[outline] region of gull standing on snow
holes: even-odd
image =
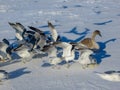
[[[91,50],[85,45],[81,43],[76,43],[75,49],[79,52],[79,57],[77,61],[75,62],[79,62],[81,64],[82,68],[85,68],[89,66],[87,65],[92,65],[96,64],[96,60],[92,58],[94,57],[90,56],[93,54],[93,51]]]
[[[29,47],[27,46],[25,41],[21,41],[19,40],[15,42],[9,45],[9,46],[6,50],[7,52],[10,56],[14,53],[16,53],[19,57],[23,59],[23,62],[28,60],[29,58],[30,60],[33,55],[33,52],[31,51],[31,47]]]
[[[14,52],[19,56],[20,56],[23,62],[30,61],[30,60],[34,54],[32,51],[31,52],[29,47],[25,45],[21,45],[21,46],[13,50],[13,52]]]
[[[9,73],[4,70],[0,70],[0,82],[2,82],[2,80],[7,79],[9,78],[8,74]]]
[[[51,44],[49,45],[45,45],[41,51],[46,52],[48,55],[49,59],[49,63],[54,66],[53,67],[53,68],[56,67],[57,67],[57,65],[63,60],[61,58],[57,56],[57,50],[55,46],[56,45]]]
[[[8,49],[9,43],[7,39],[3,39],[2,41],[4,42],[0,42],[0,61],[1,61],[5,62],[7,58],[8,59],[12,59],[11,58],[7,52],[6,51],[7,47]]]
[[[87,68],[89,66],[87,65],[94,64],[96,63],[95,59],[93,59],[91,55],[93,54],[93,51],[89,49],[84,49],[79,51],[81,52],[81,53],[78,59],[78,61],[82,66],[82,68]]]
[[[109,71],[111,72],[107,72],[101,73],[97,72],[95,73],[103,79],[110,81],[120,82],[120,71]]]
[[[71,66],[69,65],[69,61],[74,61],[75,56],[74,49],[75,46],[71,44],[66,42],[62,42],[58,41],[59,42],[55,42],[54,45],[57,47],[59,47],[63,49],[62,53],[63,51],[61,59],[66,61],[67,63],[67,67]]]

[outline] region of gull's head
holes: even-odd
[[[93,34],[98,35],[101,37],[102,37],[101,32],[99,30],[95,30],[93,33]]]

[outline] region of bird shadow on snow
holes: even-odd
[[[115,38],[108,40],[104,42],[98,42],[98,43],[100,47],[100,48],[97,52],[96,50],[93,56],[96,60],[99,65],[101,63],[103,58],[107,58],[111,56],[110,53],[109,55],[105,49],[108,43],[113,42],[117,39]]]
[[[68,39],[67,37],[63,36],[61,38],[62,41],[67,42],[78,42],[84,38],[88,33],[90,30],[87,28],[85,28],[85,31],[81,32],[82,33],[78,32],[77,27],[73,27],[70,31],[66,32],[63,33],[66,33],[78,35],[81,37],[78,37],[78,38],[74,40],[72,39]]]
[[[4,62],[0,63],[0,67],[1,67],[13,64],[18,63],[21,61],[16,59],[15,60],[9,61]]]
[[[42,62],[44,63],[40,66],[44,67],[48,67],[53,66],[51,64],[47,62]]]
[[[110,20],[107,20],[109,21],[106,21],[98,23],[94,23],[94,25],[105,25],[114,21]]]
[[[44,54],[41,53],[37,53],[39,54],[35,54],[32,58],[34,59],[38,58],[42,58],[48,56],[45,52],[45,54],[43,53]]]
[[[22,75],[31,73],[31,71],[26,71],[24,70],[28,68],[26,67],[22,68],[21,68],[11,72],[9,72],[9,79],[12,79],[22,76]]]

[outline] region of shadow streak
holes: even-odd
[[[107,53],[105,49],[107,44],[110,42],[113,42],[117,39],[114,38],[109,40],[108,40],[104,42],[98,42],[98,43],[100,47],[101,48],[97,51],[93,51],[95,52],[93,56],[96,60],[99,65],[101,63],[103,58],[106,58],[111,56],[111,55]]]
[[[23,71],[28,68],[25,67],[23,68],[21,68],[11,72],[9,72],[9,79],[12,79],[22,76],[22,75],[31,73],[31,71]]]
[[[49,63],[46,62],[41,65],[43,67],[48,67],[53,66]]]
[[[68,39],[67,37],[63,36],[61,38],[62,41],[67,42],[78,42],[84,38],[88,33],[90,30],[87,28],[85,28],[85,31],[81,32],[83,33],[80,33],[77,31],[77,27],[73,27],[75,28],[71,28],[73,29],[67,32],[63,32],[66,33],[71,33],[81,36],[79,37],[78,38],[74,40],[72,39]]]
[[[85,28],[85,31],[81,33],[77,31],[77,27],[75,27],[77,26],[73,27],[70,31],[66,32],[63,33],[72,33],[78,35],[82,35],[86,34],[91,30],[87,28]]]
[[[38,58],[42,58],[48,56],[45,52],[45,54],[43,53],[37,53],[39,54],[35,54],[32,58],[34,59]]]
[[[106,25],[107,23],[111,23],[113,21],[111,20],[107,21],[98,23],[94,23],[94,25]]]

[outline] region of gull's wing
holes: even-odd
[[[22,32],[22,33],[27,30],[25,28],[22,24],[18,23],[15,23],[17,24],[9,22],[8,22],[11,27],[17,31],[15,32]]]
[[[44,32],[43,31],[37,28],[30,26],[28,26],[30,29],[40,34],[41,35],[42,34],[43,36]]]
[[[16,33],[15,35],[17,39],[22,40],[23,39],[23,35],[25,31],[26,33],[26,29],[22,24],[18,23],[14,23],[8,22],[10,26],[14,29],[15,29]]]
[[[63,43],[64,46],[63,51],[63,56],[62,54],[63,57],[70,56],[71,56],[72,45],[68,43]]]
[[[71,54],[72,46],[70,43],[64,42],[60,42],[56,43],[56,45],[57,47],[61,47],[63,50],[63,56],[62,54],[63,57],[68,56],[72,55]]]
[[[48,27],[49,27],[51,32],[52,38],[54,41],[55,42],[56,42],[58,38],[58,34],[56,30],[52,24],[52,23],[48,21]]]
[[[26,29],[21,23],[17,22],[16,21],[16,25],[19,29],[19,30],[24,32],[25,30],[26,32]]]

